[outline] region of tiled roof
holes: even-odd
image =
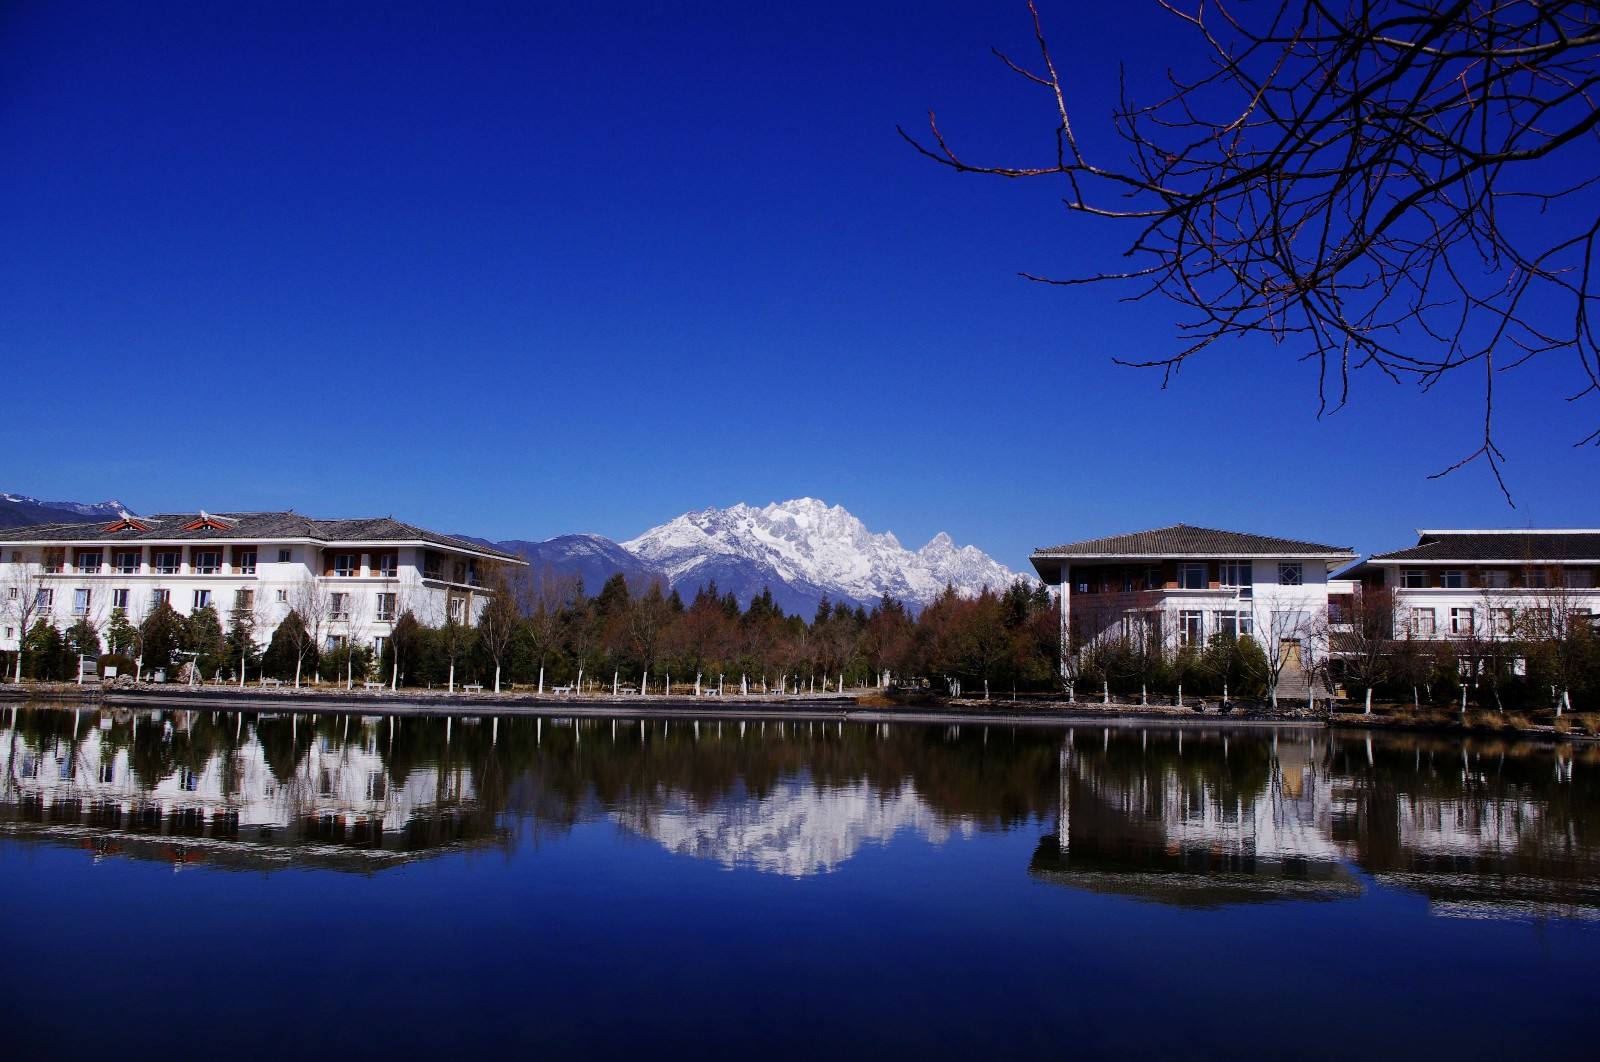
[[[1600,560],[1600,530],[1506,532],[1508,531],[1423,531],[1416,546],[1373,556],[1372,561],[1510,561],[1514,562]]]
[[[1166,527],[1068,543],[1034,551],[1034,557],[1067,556],[1117,556],[1140,557],[1181,556],[1356,556],[1350,548],[1276,537],[1176,524]]]
[[[329,543],[357,542],[418,541],[521,562],[521,558],[481,544],[420,528],[389,517],[324,520],[289,512],[211,513],[211,517],[230,525],[225,531],[206,528],[185,531],[185,527],[202,519],[200,513],[150,515],[136,518],[149,529],[107,532],[108,520],[47,524],[0,530],[0,542],[72,541],[96,541],[119,542],[193,540],[242,541],[286,539],[307,539]]]

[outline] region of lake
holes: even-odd
[[[450,718],[5,708],[0,713],[0,877],[8,983],[0,1000],[9,1057],[461,1057],[518,1050],[534,1056],[1001,1057],[1028,1052],[1089,1057],[1481,1058],[1587,1054],[1600,961],[1600,747],[1291,728],[937,726],[740,719]]]

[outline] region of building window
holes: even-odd
[[[280,588],[275,591],[275,600],[279,603],[287,603],[288,599],[288,593],[286,589]]]
[[[347,620],[349,616],[349,601],[350,595],[346,593],[334,593],[330,595],[331,601],[331,620]]]
[[[1186,563],[1179,566],[1179,588],[1191,590],[1204,589],[1208,586],[1207,573],[1207,566],[1202,563]]]
[[[326,640],[326,647],[328,651],[335,652],[342,648],[346,641],[345,636],[341,635],[330,634]]]
[[[221,555],[219,551],[197,551],[192,553],[192,566],[195,574],[215,574],[220,570],[221,562]]]
[[[1563,585],[1570,589],[1588,589],[1593,587],[1593,571],[1586,569],[1566,569],[1563,574]]]
[[[5,638],[9,640],[15,636],[15,628],[9,626],[5,628]]]
[[[1253,616],[1251,612],[1244,610],[1230,610],[1216,613],[1217,632],[1234,638],[1245,637],[1253,634]]]
[[[353,577],[359,572],[358,556],[354,554],[336,554],[333,558],[333,574],[338,577]]]
[[[1180,643],[1184,645],[1198,645],[1204,642],[1204,613],[1199,610],[1181,610],[1179,616],[1179,629]]]
[[[86,588],[79,588],[74,591],[73,615],[81,617],[85,616],[89,613],[91,598],[91,591]]]
[[[1545,589],[1549,586],[1548,571],[1543,568],[1528,568],[1525,574],[1525,587]]]
[[[153,560],[155,569],[158,574],[176,574],[180,571],[181,563],[181,553],[164,551],[154,553]]]
[[[1482,585],[1487,588],[1502,589],[1509,588],[1511,584],[1510,572],[1504,569],[1486,569],[1481,572]]]
[[[46,588],[37,590],[36,599],[36,608],[43,610],[49,610],[53,608],[54,590],[49,588]]]
[[[289,549],[278,549],[278,563],[290,563],[292,559],[292,551]]]
[[[1472,607],[1465,608],[1451,608],[1450,613],[1450,627],[1452,635],[1471,635],[1475,630],[1475,611]]]
[[[235,610],[248,611],[254,607],[255,593],[254,589],[240,588],[235,591]]]
[[[398,567],[398,558],[394,553],[380,555],[377,559],[378,573],[381,577],[392,578],[397,575]]]
[[[1122,571],[1121,586],[1122,592],[1127,593],[1135,592],[1137,580],[1133,571],[1125,569]]]
[[[1420,637],[1433,637],[1436,631],[1435,620],[1435,610],[1431,608],[1412,608],[1411,613],[1411,630],[1414,635]]]
[[[102,564],[102,553],[97,550],[89,551],[79,550],[76,555],[75,566],[79,572],[94,574],[98,573]]]
[[[170,605],[170,590],[157,588],[152,591],[152,604],[157,606],[162,605]]]
[[[208,589],[197,589],[193,591],[193,608],[198,609],[206,608],[210,607],[211,603],[212,592]]]
[[[118,574],[132,575],[138,573],[140,562],[140,553],[136,551],[120,551],[113,554],[113,566]]]
[[[1303,584],[1303,562],[1293,561],[1295,562],[1278,562],[1278,581],[1279,585],[1298,586]]]
[[[43,566],[46,573],[58,574],[62,572],[64,567],[65,549],[44,549],[43,556]]]
[[[256,575],[257,563],[257,551],[253,548],[248,549],[240,549],[235,551],[235,566],[239,574]]]
[[[126,610],[129,604],[129,590],[125,588],[121,588],[112,590],[112,608]]]
[[[387,645],[387,638],[383,636],[376,636],[373,641],[373,651],[376,658],[381,660]]]
[[[453,562],[452,569],[452,581],[459,583],[466,583],[468,576],[468,568],[466,562],[458,560]]]
[[[1226,561],[1220,565],[1221,584],[1223,588],[1237,590],[1240,597],[1251,597],[1253,593],[1253,563],[1248,561]]]
[[[460,623],[464,622],[463,616],[464,612],[464,599],[457,597],[452,597],[449,601],[449,616],[451,621],[455,623]]]
[[[1401,571],[1401,588],[1411,589],[1424,588],[1428,587],[1427,575],[1424,570],[1410,569]]]
[[[395,614],[397,595],[392,593],[377,593],[376,598],[376,618],[380,621],[388,622],[395,618]]]
[[[1467,587],[1467,579],[1465,570],[1453,569],[1443,572],[1441,585],[1446,588],[1459,589]]]

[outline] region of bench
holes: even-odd
[[[572,693],[574,688],[572,685],[558,685],[551,688],[553,693],[559,695],[568,695]]]
[[[474,693],[481,693],[484,688],[481,684],[464,684],[462,687],[463,692]]]
[[[374,690],[382,690],[386,688],[386,684],[380,681],[366,681],[364,684],[364,688],[369,691]]]
[[[283,680],[275,678],[263,678],[259,680],[260,687],[272,687],[277,688],[283,686]]]

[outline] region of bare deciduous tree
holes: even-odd
[[[51,611],[44,603],[48,594],[54,593],[54,580],[34,564],[21,562],[10,564],[10,571],[0,591],[0,615],[15,626],[18,646],[15,664],[15,681],[21,684],[23,673],[23,660],[28,632],[39,615]]]
[[[1318,415],[1348,402],[1353,374],[1364,369],[1429,390],[1448,374],[1470,369],[1482,374],[1482,426],[1475,448],[1436,476],[1481,460],[1510,501],[1494,430],[1497,373],[1546,354],[1569,357],[1572,398],[1600,393],[1600,341],[1590,315],[1600,288],[1594,253],[1600,234],[1600,183],[1593,152],[1600,120],[1600,7],[1590,0],[1450,0],[1434,4],[1389,0],[1288,0],[1275,4],[1157,2],[1194,34],[1196,70],[1169,73],[1149,100],[1133,100],[1125,78],[1111,124],[1120,146],[1110,148],[1072,118],[1069,89],[1030,0],[1038,58],[1026,65],[997,50],[1000,61],[1045,96],[1055,129],[1047,157],[1028,165],[976,163],[955,149],[931,113],[925,138],[900,133],[926,156],[959,172],[1062,181],[1069,211],[1131,226],[1127,267],[1075,277],[1023,276],[1055,285],[1126,281],[1130,301],[1161,296],[1183,314],[1172,351],[1119,357],[1120,363],[1158,369],[1164,384],[1193,356],[1241,338],[1265,337],[1317,370]],[[1579,441],[1600,445],[1599,429]]]

